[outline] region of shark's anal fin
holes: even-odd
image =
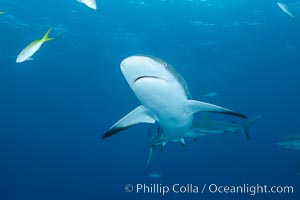
[[[155,119],[154,119],[146,113],[146,112],[143,106],[142,105],[136,108],[121,119],[116,123],[103,135],[102,139],[104,139],[113,135],[123,130],[130,128],[130,127],[140,123],[155,123]]]
[[[247,117],[246,116],[236,112],[230,110],[216,105],[203,102],[194,100],[188,100],[187,110],[188,114],[193,114],[197,112],[210,112],[226,114],[236,116],[247,119]]]

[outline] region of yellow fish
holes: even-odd
[[[19,54],[17,57],[16,62],[16,63],[20,63],[29,60],[33,60],[32,55],[33,55],[41,48],[42,44],[46,42],[55,39],[53,38],[49,38],[48,36],[51,30],[52,30],[52,26],[45,34],[42,39],[36,40],[31,43],[24,48]]]

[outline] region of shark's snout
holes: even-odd
[[[136,55],[135,56],[131,56],[126,58],[122,61],[120,65],[122,72],[125,71],[130,71],[135,69],[139,66],[143,65],[147,61],[148,57],[144,56]]]
[[[165,72],[164,68],[160,66],[161,64],[159,63],[154,59],[150,56],[140,55],[136,55],[125,58],[122,62],[121,61],[120,67],[123,74],[129,85],[132,86],[137,80],[141,80],[144,78],[150,78],[150,77],[159,79],[163,79],[164,73]]]

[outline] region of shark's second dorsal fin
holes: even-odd
[[[130,127],[140,123],[153,123],[156,121],[150,116],[149,116],[145,110],[144,106],[140,105],[142,106],[140,106],[136,108],[121,119],[116,123],[103,135],[102,139],[104,139],[113,135],[123,130],[130,128]]]

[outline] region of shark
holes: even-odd
[[[170,142],[181,143],[179,144],[185,145],[184,135],[190,128],[192,124],[194,114],[198,112],[210,112],[231,115],[243,118],[248,118],[244,115],[220,106],[192,99],[191,93],[185,80],[169,63],[157,57],[146,55],[134,55],[126,58],[120,64],[121,71],[127,82],[141,104],[126,115],[109,128],[103,135],[101,139],[105,139],[114,135],[135,125],[143,123],[153,124],[158,123],[160,127],[161,131],[152,137],[150,144],[151,144],[150,151],[147,163],[147,171],[149,168],[150,162],[152,155],[153,148],[157,146],[163,146]]]
[[[201,119],[199,120],[194,121],[190,129],[185,133],[184,137],[187,138],[191,138],[196,139],[202,136],[213,135],[222,135],[228,133],[233,133],[242,132],[245,137],[249,140],[251,139],[249,134],[248,131],[257,120],[263,116],[259,115],[252,119],[248,120],[247,121],[246,123],[242,124],[237,123],[233,121],[234,122],[229,122],[218,120],[214,120],[210,118],[208,113],[204,113]]]
[[[300,133],[298,134],[296,134],[292,136],[290,136],[277,142],[277,145],[284,148],[295,150],[300,150]]]

